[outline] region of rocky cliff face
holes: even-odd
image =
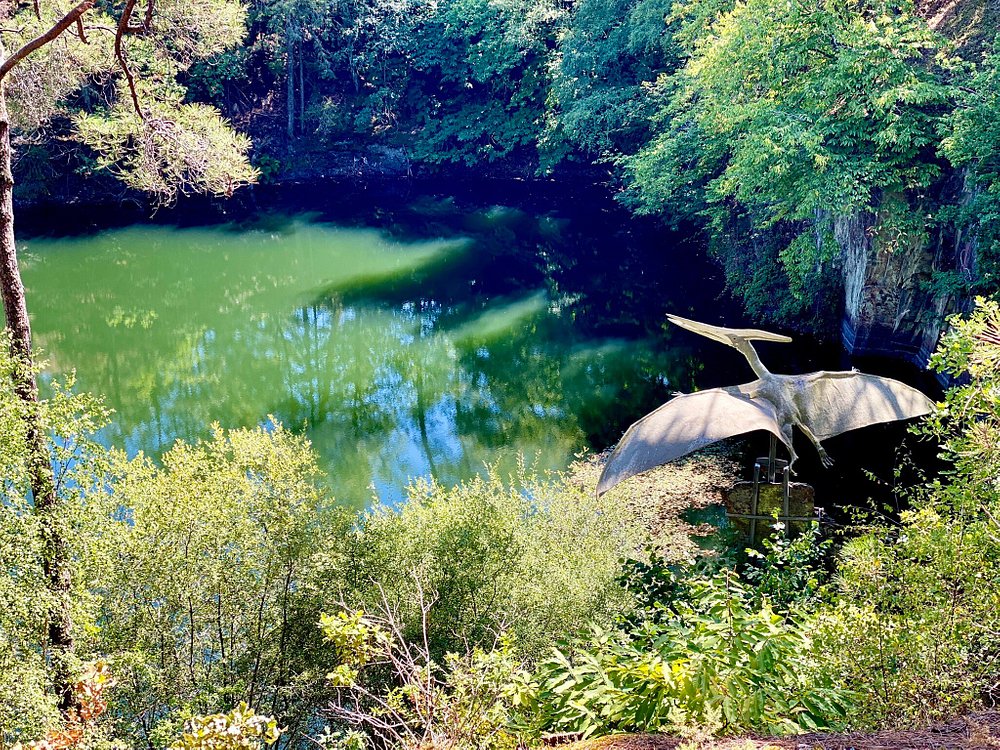
[[[970,282],[975,276],[975,236],[961,228],[946,224],[930,234],[926,240],[916,245],[888,250],[876,243],[879,218],[875,213],[865,212],[834,220],[834,234],[841,251],[845,306],[841,329],[844,345],[849,353],[861,355],[887,355],[904,358],[921,367],[925,366],[935,348],[947,316],[967,308],[970,301],[951,281]],[[955,175],[951,182],[958,186],[954,197],[959,203],[970,198],[963,175]]]

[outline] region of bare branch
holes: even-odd
[[[144,115],[139,100],[135,79],[130,69],[123,50],[123,37],[130,28],[130,18],[138,0],[127,0],[126,4],[119,21],[116,33],[114,48],[115,56],[126,79],[134,109],[140,120],[144,120]]]
[[[0,82],[20,62],[29,55],[54,40],[75,23],[95,4],[95,0],[83,0],[45,32],[28,42],[6,59],[0,67]]]
[[[101,31],[115,35],[117,32],[115,28],[108,26],[101,25],[97,24],[86,24],[84,27],[85,31]]]
[[[995,328],[988,328],[975,337],[976,338],[986,343],[996,345],[1000,345],[1000,331]]]
[[[89,43],[85,33],[84,26],[81,18],[77,18],[76,24],[77,26],[77,33],[80,40],[85,44]]]

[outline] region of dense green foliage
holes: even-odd
[[[458,748],[510,748],[551,731],[797,732],[816,728],[902,726],[932,721],[994,701],[1000,673],[1000,532],[996,469],[1000,462],[1000,304],[983,301],[969,321],[957,321],[934,359],[938,368],[970,379],[950,390],[943,408],[919,428],[951,462],[948,471],[908,490],[907,509],[896,523],[861,528],[838,550],[830,579],[830,543],[815,532],[768,541],[761,551],[716,555],[668,566],[657,558],[640,562],[650,540],[633,522],[643,514],[574,486],[525,473],[507,480],[493,473],[453,489],[417,483],[404,507],[351,514],[335,503],[322,487],[308,443],[278,426],[222,432],[196,444],[179,443],[158,463],[100,448],[86,438],[105,419],[100,404],[61,388],[41,406],[61,471],[58,526],[72,543],[76,568],[72,600],[80,660],[103,659],[79,670],[102,675],[99,718],[56,732],[50,669],[40,645],[47,591],[37,548],[40,532],[25,493],[22,403],[8,387],[0,388],[0,454],[5,478],[0,550],[7,573],[2,580],[0,718],[3,743],[87,732],[93,745],[119,741],[135,747],[254,746],[264,739],[299,747],[311,737],[331,748],[362,748],[369,737],[386,747],[419,748],[431,741]]]
[[[790,292],[779,312],[786,318],[802,317],[817,300],[823,269],[837,263],[841,250],[835,239],[835,221],[862,211],[876,212],[873,239],[883,251],[913,251],[927,241],[928,189],[943,170],[937,151],[939,122],[951,107],[950,65],[941,55],[942,42],[904,5],[829,1],[817,5],[760,0],[732,5],[696,0],[674,9],[688,56],[678,74],[659,80],[665,101],[658,116],[662,130],[625,163],[636,205],[645,212],[660,212],[666,205],[679,214],[701,213],[708,222],[717,252],[726,260],[731,280],[757,314],[775,313],[768,288]]]
[[[980,67],[958,94],[958,105],[947,121],[941,151],[953,164],[968,169],[973,177],[970,181],[971,199],[960,206],[960,222],[975,221],[978,230],[980,287],[992,293],[996,290],[1000,276],[1000,236],[998,232],[1000,213],[1000,116],[1000,45],[984,59]]]
[[[169,739],[184,719],[177,707],[203,714],[240,701],[278,716],[293,734],[300,731],[324,688],[322,676],[314,671],[331,660],[316,638],[315,624],[330,593],[328,577],[339,569],[338,544],[349,522],[318,490],[316,465],[306,443],[280,428],[216,432],[212,439],[195,445],[178,444],[162,458],[162,468],[142,457],[129,461],[118,455],[106,498],[90,498],[106,508],[107,518],[85,577],[99,583],[99,604],[91,647],[96,653],[114,654],[110,665],[121,680],[116,692],[114,719],[145,742],[159,743]]]
[[[106,170],[123,179],[130,186],[164,201],[192,191],[228,195],[238,186],[254,181],[256,174],[248,162],[249,139],[236,133],[216,108],[205,104],[185,104],[186,89],[183,80],[192,65],[234,48],[245,34],[246,12],[242,4],[233,0],[206,0],[198,2],[149,3],[152,20],[139,20],[137,12],[123,21],[129,29],[120,41],[115,37],[122,9],[99,3],[82,17],[75,33],[64,32],[17,63],[4,83],[11,110],[15,147],[38,147],[25,165],[29,175],[43,179],[51,164],[38,164],[63,156],[64,141],[87,146],[71,162],[78,171]],[[55,2],[5,8],[4,48],[15,50],[49,29],[53,20],[70,10],[70,4]]]
[[[583,630],[594,618],[608,622],[609,615],[627,607],[628,597],[616,584],[622,551],[638,547],[642,531],[629,525],[624,509],[597,500],[591,493],[523,475],[512,485],[492,472],[486,479],[475,479],[452,489],[421,483],[411,486],[407,502],[398,510],[378,507],[361,517],[351,553],[356,577],[354,603],[367,609],[384,607],[383,595],[412,638],[419,623],[421,592],[437,597],[430,643],[433,656],[460,649],[467,643],[485,643],[506,632],[521,653],[535,654],[563,635]]]
[[[547,106],[547,129],[541,142],[544,161],[550,165],[558,159],[607,157],[630,152],[648,140],[659,97],[646,95],[642,84],[677,65],[679,50],[665,23],[671,7],[667,0],[625,0],[621,3],[602,0],[583,0],[573,6],[558,39],[558,51],[551,67],[551,90]]]
[[[42,564],[43,522],[50,522],[32,511],[26,435],[28,416],[24,402],[18,398],[12,386],[13,363],[5,356],[0,358],[0,537],[0,564],[4,573],[0,578],[0,742],[12,736],[37,736],[55,717],[55,697],[51,694],[46,656],[38,647],[49,610],[50,594]],[[86,555],[90,547],[92,518],[79,504],[84,492],[92,486],[83,467],[103,464],[103,451],[86,440],[87,435],[104,423],[104,411],[93,399],[76,395],[57,385],[55,397],[40,404],[41,422],[52,434],[52,450],[62,469],[57,477],[64,511],[56,521],[56,528],[65,533],[76,556]],[[93,616],[94,595],[85,584],[77,582],[73,607],[77,617]],[[2,336],[0,344],[6,352],[6,336]]]
[[[597,632],[593,639],[567,651],[559,651],[540,664],[529,694],[530,723],[543,728],[591,733],[613,731],[665,731],[675,733],[698,727],[731,733],[752,729],[781,734],[838,726],[847,716],[846,695],[823,668],[822,652],[810,634],[810,624],[774,612],[767,602],[755,606],[753,594],[728,570],[717,576],[692,582],[685,597],[672,601],[669,616],[629,632]]]

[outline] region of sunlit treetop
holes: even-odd
[[[257,177],[248,160],[249,139],[235,132],[214,108],[185,102],[186,91],[179,78],[194,62],[239,45],[244,35],[246,10],[238,0],[136,0],[109,3],[87,0],[74,4],[59,0],[35,0],[36,4],[0,5],[0,40],[6,58],[0,67],[17,142],[22,144],[59,123],[72,122],[71,139],[96,151],[96,166],[117,175],[127,186],[150,193],[161,203],[190,192],[227,194]]]
[[[939,119],[952,105],[953,90],[948,81],[949,60],[941,53],[941,40],[903,4],[873,3],[839,0],[811,3],[781,0],[748,0],[734,4],[710,0],[692,0],[674,10],[690,57],[679,75],[670,81],[672,122],[629,166],[646,195],[644,202],[660,203],[697,178],[706,179],[709,201],[732,199],[761,210],[769,221],[810,219],[819,210],[842,214],[873,205],[877,193],[923,189],[941,172],[936,153]]]

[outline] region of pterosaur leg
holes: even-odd
[[[834,462],[813,432],[804,424],[798,423],[798,427],[814,446],[820,458],[824,468],[831,468]]]
[[[788,449],[790,456],[789,469],[792,474],[796,474],[794,468],[794,464],[797,460],[798,457],[793,446],[793,432],[791,423],[785,423],[781,428],[782,441]]]

